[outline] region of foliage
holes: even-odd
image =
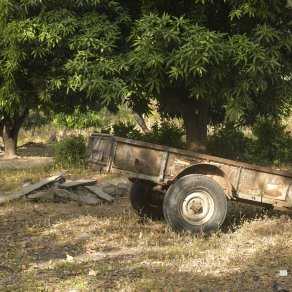
[[[286,130],[286,126],[277,121],[270,119],[259,119],[256,124],[253,128],[253,133],[257,138],[254,144],[254,157],[256,162],[264,162],[271,163],[275,165],[292,162],[292,138],[291,133]]]
[[[143,136],[143,135],[140,131],[136,129],[135,125],[129,122],[125,123],[122,122],[118,122],[112,126],[112,131],[113,135],[127,138],[141,140]]]
[[[92,127],[97,128],[101,126],[102,122],[100,115],[97,112],[87,109],[86,112],[81,111],[77,106],[72,114],[59,113],[54,116],[52,123],[53,126],[57,127],[75,129],[83,129]]]
[[[118,123],[113,125],[113,134],[117,136],[125,137],[127,138],[140,140],[161,145],[173,147],[178,148],[185,148],[184,134],[184,130],[178,127],[167,121],[163,121],[160,123],[155,123],[151,128],[149,133],[142,133],[136,129],[134,124],[128,123]]]
[[[216,127],[213,132],[210,136],[208,140],[207,146],[207,150],[208,154],[235,160],[246,161],[250,161],[251,155],[252,141],[244,135],[241,129],[235,125],[231,123],[227,123],[227,124],[220,127]]]
[[[145,134],[143,138],[145,141],[154,143],[167,146],[184,149],[186,147],[185,143],[185,139],[184,135],[185,135],[184,129],[178,127],[166,121],[162,121],[160,124],[156,123],[153,125],[150,132]]]
[[[60,167],[66,168],[79,167],[84,167],[87,153],[87,146],[85,140],[83,136],[79,135],[80,136],[72,136],[63,140],[56,145],[56,153],[54,159],[56,165]]]
[[[124,26],[128,20],[127,14],[117,1],[68,1],[57,3],[53,0],[47,1],[12,1],[0,0],[0,130],[12,131],[8,125],[14,122],[16,116],[21,116],[19,124],[29,109],[44,109],[59,112],[73,113],[76,106],[80,106],[80,110],[86,110],[88,105],[98,109],[103,106],[108,106],[114,109],[126,92],[126,87],[119,74],[123,68],[122,59],[118,57],[120,53],[121,37],[120,26]],[[15,128],[14,133],[9,133],[15,145],[19,128]],[[0,131],[0,136],[5,137]]]
[[[202,121],[207,120],[217,124],[226,121],[238,121],[249,125],[253,124],[259,115],[277,117],[288,114],[292,107],[292,88],[291,84],[292,68],[291,57],[292,37],[291,33],[292,13],[286,6],[285,1],[255,1],[251,0],[237,1],[178,1],[171,4],[167,1],[148,1],[143,6],[143,12],[140,18],[136,21],[130,37],[131,49],[128,55],[128,62],[130,70],[128,83],[132,90],[130,98],[134,107],[147,111],[147,106],[137,107],[143,100],[147,104],[152,95],[158,99],[160,112],[172,116],[181,116],[184,120],[187,133],[192,133],[196,127],[207,132],[207,128]],[[208,111],[199,106],[203,101],[208,107]],[[193,111],[187,118],[185,112],[192,107]],[[188,125],[186,121],[193,117],[193,122]],[[200,118],[200,114],[204,115],[204,119]],[[199,134],[198,140],[202,139]]]
[[[0,1],[2,12],[0,22],[2,28],[1,35],[2,39],[0,44],[3,49],[1,53],[2,101],[5,108],[13,110],[16,104],[26,105],[25,94],[32,94],[39,99],[31,101],[52,106],[57,103],[55,109],[73,109],[68,104],[80,104],[80,97],[90,97],[87,102],[107,104],[114,98],[119,99],[123,91],[123,82],[115,75],[121,70],[122,65],[115,55],[120,36],[119,25],[127,20],[126,15],[117,2],[113,1],[92,1],[88,2],[70,1],[56,6],[55,0],[44,3],[37,1],[21,1],[20,6],[11,1]],[[59,96],[60,92],[66,96]],[[18,79],[19,74],[23,75]]]
[[[44,114],[44,112],[33,110],[31,110],[25,120],[23,124],[23,127],[28,130],[33,128],[38,127],[49,124],[51,117],[47,115]]]
[[[128,56],[128,60],[131,71],[130,85],[143,91],[146,91],[148,97],[153,96],[157,97],[161,110],[169,114],[174,114],[179,112],[179,104],[183,105],[186,102],[184,98],[213,98],[218,91],[218,85],[223,71],[220,66],[224,59],[224,35],[220,33],[213,31],[185,17],[176,17],[166,13],[159,15],[155,13],[144,14],[136,23],[131,35],[132,49]],[[180,89],[180,98],[172,97],[171,93],[167,90],[169,88]]]
[[[292,162],[292,137],[290,132],[286,130],[286,126],[272,119],[259,118],[252,129],[253,138],[247,137],[241,129],[233,124],[227,124],[216,128],[208,140],[207,149],[209,154],[222,157],[256,164],[269,165],[275,165],[288,164]]]
[[[57,2],[52,0],[47,1],[25,0],[15,1],[0,0],[0,130],[11,122],[11,117],[26,115],[27,109],[48,108],[58,112],[73,113],[76,106],[82,111],[86,111],[88,107],[98,109],[105,106],[114,111],[125,98],[134,110],[140,113],[149,111],[149,102],[152,97],[157,98],[160,112],[166,117],[178,116],[183,117],[187,135],[187,144],[191,143],[190,138],[204,141],[207,131],[207,122],[219,123],[238,120],[252,126],[258,116],[266,116],[277,117],[288,114],[291,109],[292,73],[291,53],[292,41],[292,15],[285,1],[256,1],[252,0],[236,1],[197,1],[185,0],[170,2],[165,0],[133,1],[106,0],[92,1],[82,1],[78,0]],[[204,134],[191,137],[196,128]]]

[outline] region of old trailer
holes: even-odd
[[[264,167],[178,149],[94,132],[89,139],[89,165],[94,169],[104,172],[122,172],[127,175],[132,183],[130,194],[131,205],[140,216],[151,217],[155,219],[163,217],[176,232],[188,231],[194,233],[203,231],[207,232],[219,229],[226,217],[228,200],[232,200],[260,206],[271,207],[278,210],[292,212],[292,174],[282,171]]]

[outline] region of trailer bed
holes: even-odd
[[[211,177],[221,185],[230,199],[245,201],[249,203],[269,204],[278,209],[287,210],[292,207],[292,174],[290,173],[265,167],[235,161],[189,151],[154,144],[135,140],[112,136],[107,134],[93,133],[89,140],[90,166],[101,171],[112,172],[121,171],[126,174],[131,178],[143,179],[151,181],[158,185],[169,185],[180,177],[188,173],[197,172]]]

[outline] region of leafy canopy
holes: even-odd
[[[292,14],[284,1],[254,1],[250,0],[240,1],[190,1],[186,0],[170,4],[168,1],[150,1],[145,4],[141,18],[136,21],[130,37],[130,41],[132,45],[128,60],[131,72],[129,82],[133,91],[133,103],[138,100],[137,96],[158,97],[162,109],[168,112],[177,112],[177,108],[184,100],[184,91],[189,100],[203,99],[208,101],[210,107],[216,114],[215,119],[222,114],[221,108],[225,109],[225,117],[231,121],[240,118],[248,123],[253,122],[256,115],[270,115],[275,117],[281,114],[287,114],[291,108],[292,85],[291,80]],[[172,101],[172,93],[176,88],[181,93],[179,97]]]
[[[8,112],[17,111],[25,107],[51,107],[57,110],[72,110],[74,105],[89,104],[97,106],[119,103],[126,91],[126,87],[119,74],[123,68],[123,63],[119,55],[121,39],[120,26],[126,24],[129,20],[127,14],[117,1],[56,1],[52,0],[48,1],[30,0],[12,1],[0,0],[0,89],[0,110]]]

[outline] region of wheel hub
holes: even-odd
[[[181,209],[181,214],[184,220],[193,225],[201,225],[209,221],[211,218],[214,212],[214,203],[213,199],[210,194],[204,191],[196,191],[186,196],[182,204]]]
[[[199,201],[195,199],[196,200],[192,200],[192,202],[190,204],[190,209],[193,210],[194,214],[198,214],[202,212],[203,211],[202,207],[202,203]]]

